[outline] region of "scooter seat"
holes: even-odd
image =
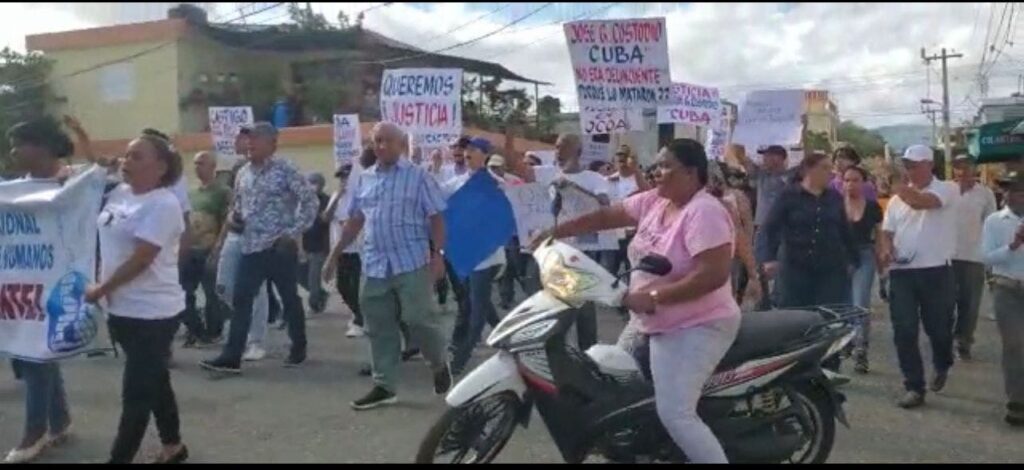
[[[771,310],[743,314],[740,327],[735,341],[718,366],[717,371],[727,370],[753,359],[779,353],[779,347],[787,343],[802,338],[808,329],[825,321],[818,312],[806,310]]]

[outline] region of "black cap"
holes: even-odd
[[[1019,171],[1015,170],[1008,173],[1004,176],[998,179],[999,185],[1006,189],[1020,190],[1024,189],[1024,171]]]
[[[786,158],[788,154],[786,150],[783,146],[777,145],[771,145],[763,149],[757,151],[762,155],[776,155]]]

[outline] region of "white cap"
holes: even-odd
[[[925,145],[917,144],[919,145],[913,145],[907,148],[901,159],[914,162],[933,162],[934,160],[933,150],[929,147]]]

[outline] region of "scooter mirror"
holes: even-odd
[[[671,261],[664,257],[659,255],[649,255],[642,258],[637,269],[640,271],[659,276],[667,275],[672,270],[672,265]]]

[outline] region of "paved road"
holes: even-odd
[[[429,373],[421,361],[405,364],[400,406],[357,414],[347,404],[368,390],[370,381],[355,374],[366,353],[364,341],[343,338],[346,317],[336,297],[327,313],[309,320],[310,358],[302,369],[285,369],[281,365],[288,344],[284,332],[272,331],[272,350],[269,359],[246,369],[241,377],[213,380],[195,364],[217,351],[177,350],[173,379],[182,415],[182,430],[194,462],[410,462],[423,435],[443,409],[442,401],[431,394]],[[901,389],[891,338],[891,329],[884,315],[875,315],[871,375],[856,378],[845,390],[849,398],[846,408],[853,429],[840,429],[831,462],[856,463],[887,462],[1019,462],[1024,460],[1024,433],[1002,424],[1002,385],[998,370],[998,339],[991,321],[981,320],[975,362],[955,366],[946,392],[930,397],[928,406],[914,411],[899,410],[892,404]],[[104,462],[113,438],[119,413],[120,359],[83,357],[69,361],[64,368],[76,435],[69,443],[46,454],[41,462]],[[558,462],[562,461],[538,419],[527,432],[519,429],[498,460],[504,462]],[[0,444],[6,449],[18,442],[23,424],[22,387],[7,370],[0,372]],[[159,442],[152,426],[137,460],[146,462],[155,454]],[[602,317],[601,336],[610,342],[622,324],[613,314]],[[486,356],[487,351],[478,351],[477,361]]]

